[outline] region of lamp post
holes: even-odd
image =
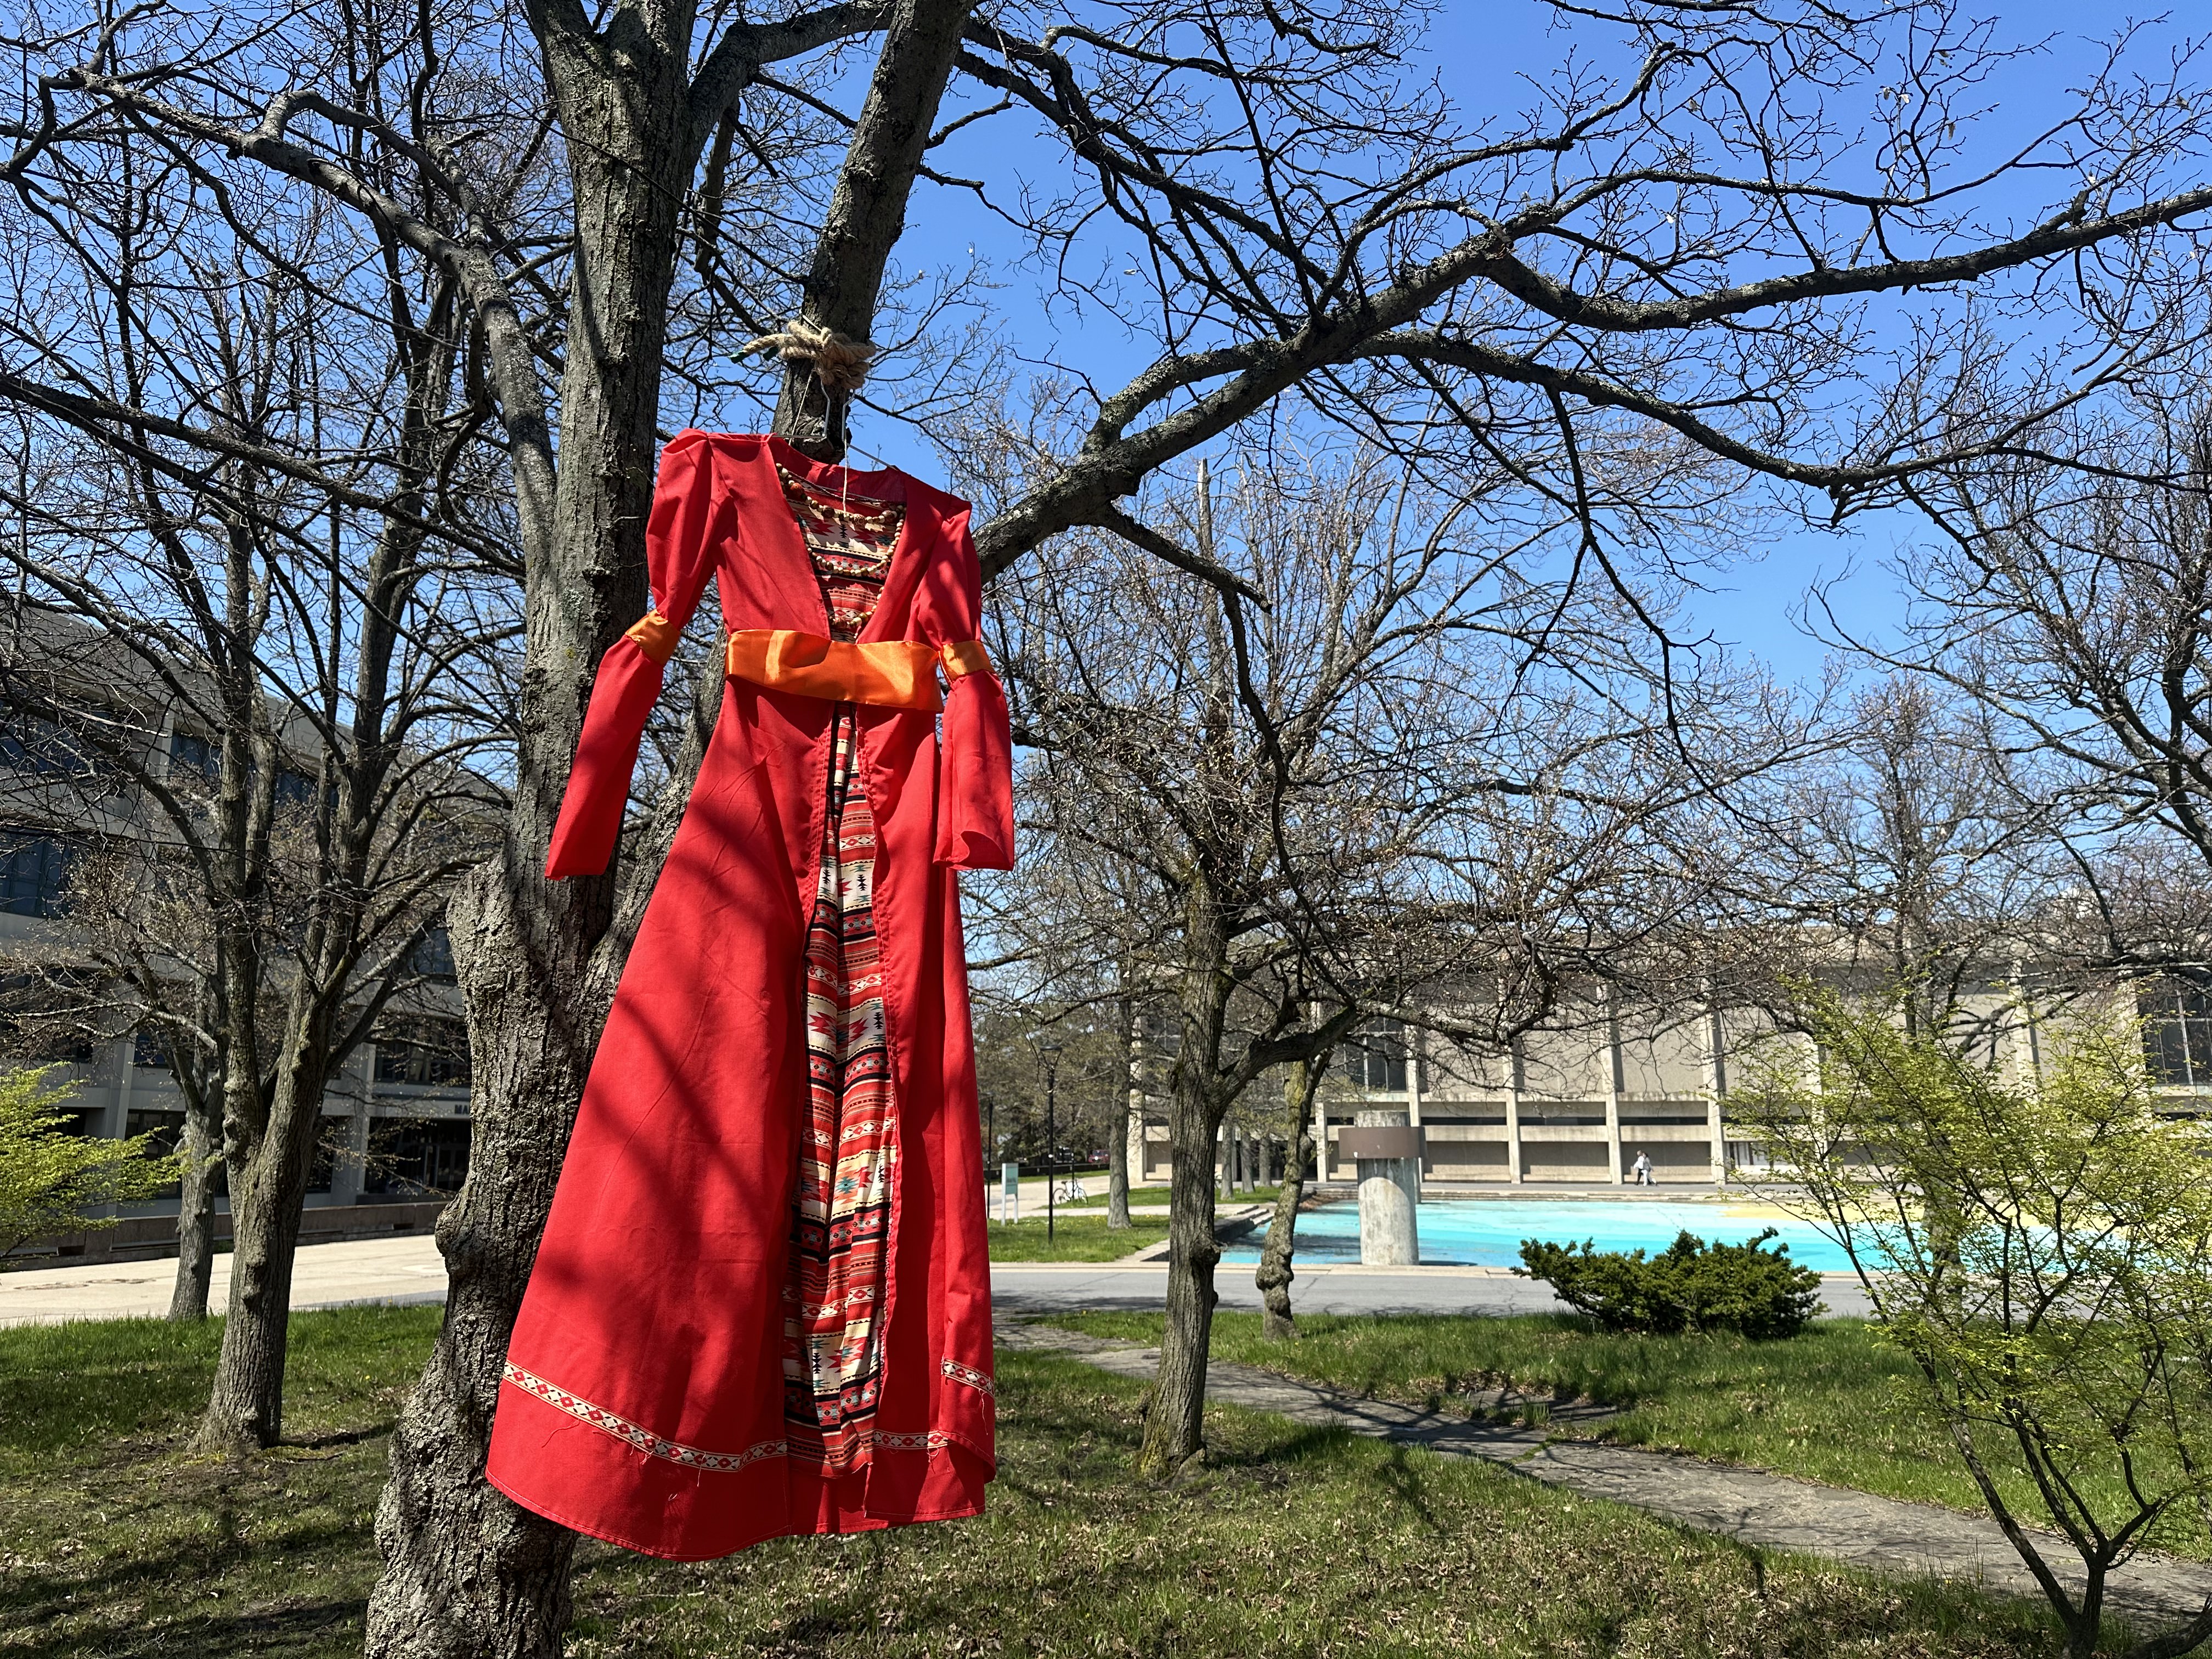
[[[1057,1041],[1049,1041],[1041,1045],[1046,1063],[1047,1127],[1046,1170],[1048,1180],[1048,1244],[1049,1249],[1054,1240],[1056,1185],[1053,1178],[1053,1166],[1056,1151],[1056,1070],[1060,1045]]]

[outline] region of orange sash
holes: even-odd
[[[732,633],[727,644],[726,672],[764,686],[825,700],[934,713],[943,707],[934,668],[941,662],[949,678],[990,667],[982,644],[973,641],[937,648],[921,641],[846,642],[790,629],[744,629]]]
[[[935,713],[943,706],[933,667],[941,665],[948,680],[976,672],[992,672],[988,653],[981,641],[951,643],[937,648],[919,641],[845,642],[792,629],[745,629],[733,632],[727,640],[726,672],[764,686],[821,699]],[[657,611],[649,613],[625,634],[652,662],[664,665],[674,654],[678,630]]]

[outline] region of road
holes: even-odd
[[[1502,1314],[1553,1310],[1559,1306],[1547,1286],[1493,1269],[1440,1266],[1387,1270],[1328,1264],[1298,1269],[1292,1299],[1301,1311],[1335,1313]],[[428,1236],[311,1245],[298,1251],[294,1279],[294,1307],[301,1310],[362,1303],[431,1304],[445,1299],[444,1267]],[[29,1270],[0,1274],[0,1326],[91,1319],[159,1316],[166,1312],[175,1268],[173,1259]],[[1083,1310],[1158,1310],[1163,1304],[1167,1271],[1162,1264],[1000,1264],[994,1267],[994,1304],[1005,1314],[1018,1316]],[[1256,1310],[1260,1304],[1249,1265],[1225,1264],[1216,1281],[1224,1307]],[[1864,1314],[1865,1301],[1855,1283],[1831,1278],[1824,1285],[1823,1296],[1834,1314]],[[210,1304],[220,1310],[227,1295],[229,1255],[217,1255]]]

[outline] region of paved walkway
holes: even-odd
[[[1541,1482],[1635,1507],[1753,1546],[1811,1553],[1888,1574],[1932,1575],[2041,1601],[2041,1592],[1992,1521],[1929,1505],[1903,1502],[1678,1454],[1547,1437],[1541,1431],[1452,1417],[1335,1390],[1218,1360],[1208,1368],[1208,1399],[1280,1414],[1297,1421],[1504,1464]],[[2156,1629],[2193,1616],[2212,1601],[2212,1565],[2146,1553],[2112,1577],[2108,1604],[2122,1616]],[[1158,1351],[1032,1324],[1002,1325],[998,1340],[1011,1349],[1066,1352],[1115,1375],[1150,1382],[1157,1368]],[[2081,1581],[2070,1549],[2056,1538],[2045,1559],[2070,1584]]]
[[[1351,1315],[1398,1313],[1473,1315],[1556,1311],[1560,1307],[1547,1286],[1496,1268],[1439,1266],[1381,1270],[1347,1263],[1299,1266],[1292,1295],[1299,1311]],[[29,1269],[0,1273],[0,1326],[165,1315],[177,1266],[173,1258],[143,1261]],[[301,1310],[365,1302],[438,1303],[446,1296],[444,1266],[428,1235],[308,1245],[297,1251],[293,1305]],[[993,1267],[994,1304],[1005,1315],[1038,1315],[1080,1310],[1157,1311],[1164,1304],[1168,1269],[1158,1262],[996,1264]],[[1261,1304],[1249,1264],[1224,1264],[1216,1277],[1222,1307],[1255,1310]],[[1856,1283],[1832,1279],[1822,1290],[1832,1311],[1844,1315],[1866,1310]],[[227,1296],[230,1255],[215,1257],[210,1305],[221,1309]]]
[[[305,1245],[295,1253],[292,1303],[295,1310],[362,1302],[442,1303],[446,1295],[446,1267],[429,1235]],[[177,1269],[176,1258],[0,1273],[0,1326],[167,1315]],[[227,1250],[214,1256],[210,1305],[219,1311],[228,1300],[231,1255]]]

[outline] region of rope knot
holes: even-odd
[[[811,323],[802,317],[789,319],[784,330],[752,339],[738,349],[741,356],[760,350],[772,350],[786,365],[805,365],[827,392],[853,393],[860,388],[866,378],[868,360],[876,350],[876,345]]]

